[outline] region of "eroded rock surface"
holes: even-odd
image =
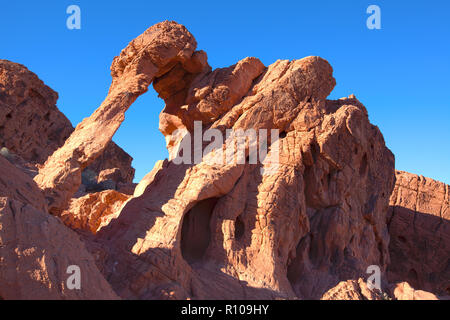
[[[111,72],[113,79],[108,95],[102,104],[90,117],[85,119],[78,125],[62,147],[52,154],[41,168],[35,180],[43,190],[49,200],[49,210],[54,214],[59,214],[66,206],[81,184],[81,172],[101,155],[124,119],[125,112],[138,96],[146,92],[149,84],[158,76],[162,76],[179,63],[186,63],[192,55],[196,46],[195,38],[182,26],[173,22],[166,21],[153,26],[129,44],[113,62]]]
[[[440,297],[438,297],[432,293],[421,290],[416,290],[410,286],[408,282],[403,282],[390,285],[384,291],[370,287],[365,280],[361,279],[355,280],[349,280],[341,282],[335,287],[326,292],[320,300],[440,300]]]
[[[390,298],[387,294],[380,291],[376,289],[370,289],[365,280],[361,279],[355,280],[349,280],[340,282],[337,286],[333,288],[328,291],[322,296],[321,300],[389,300]]]
[[[69,121],[58,109],[56,105],[58,94],[42,82],[37,76],[22,65],[5,60],[0,60],[0,146],[5,147],[30,162],[43,163],[55,150],[61,146],[71,133],[72,127]]]
[[[393,296],[398,300],[440,300],[437,296],[432,293],[421,290],[416,290],[409,285],[410,284],[406,282],[402,282],[397,284],[393,287]]]
[[[389,246],[391,261],[388,274],[390,282],[406,281],[417,289],[428,291],[442,295],[450,295],[450,190],[449,186],[441,182],[406,172],[396,171],[396,184],[390,200],[391,206],[389,220],[390,246]]]
[[[153,298],[318,298],[341,281],[362,277],[369,265],[379,265],[384,272],[389,261],[386,219],[389,198],[394,182],[394,159],[377,127],[370,124],[365,107],[354,96],[335,101],[325,100],[335,85],[331,66],[318,56],[291,61],[278,61],[266,68],[257,58],[247,58],[230,67],[210,71],[204,52],[195,52],[195,39],[178,25],[164,23],[164,33],[159,33],[161,25],[156,25],[130,44],[113,63],[113,82],[110,95],[134,83],[136,73],[142,80],[142,92],[152,80],[155,89],[167,103],[160,117],[160,128],[165,136],[171,157],[166,165],[157,169],[157,174],[151,173],[134,198],[127,202],[117,218],[99,232],[96,242],[101,268],[118,294],[123,297],[144,299]],[[266,158],[256,164],[216,163],[217,149],[193,164],[177,162],[179,148],[195,130],[195,121],[201,121],[204,130],[213,129],[223,132],[227,129],[279,129],[280,139],[268,138],[269,152]],[[186,44],[178,45],[180,40],[189,39],[189,53],[185,59],[169,63],[170,67],[141,69],[141,74],[134,71],[125,77],[118,66],[155,65],[156,50],[147,58],[137,43],[145,41],[149,31],[157,39],[163,37],[172,60]],[[80,126],[81,133],[85,124],[103,125],[98,120],[103,106]],[[119,119],[129,105],[127,100],[108,117]],[[179,30],[176,42],[171,37],[174,30]],[[272,161],[275,152],[279,152],[279,161]],[[162,41],[152,40],[147,48]],[[69,143],[59,151],[69,150]]]
[[[95,234],[101,227],[107,225],[111,219],[116,217],[124,203],[131,197],[114,190],[108,190],[97,193],[91,193],[79,198],[71,199],[68,209],[64,210],[60,216],[62,221],[68,226],[73,229],[87,230]]]
[[[0,147],[9,157],[10,162],[14,164],[23,171],[34,177],[38,172],[38,166],[44,163],[53,152],[63,145],[74,129],[68,119],[58,109],[56,105],[58,94],[46,85],[32,72],[22,65],[5,60],[0,60]],[[113,189],[119,184],[127,184],[132,183],[134,176],[134,170],[131,166],[132,158],[112,141],[106,147],[104,153],[89,166],[88,170],[94,172],[96,177],[95,185],[107,181],[114,184],[108,188]]]
[[[353,95],[339,100],[326,100],[335,85],[332,68],[326,60],[315,56],[292,61],[280,60],[266,67],[256,58],[246,58],[229,67],[211,70],[205,51],[197,51],[195,38],[182,25],[167,21],[155,25],[131,42],[112,63],[111,72],[113,79],[108,95],[100,107],[80,124],[40,168],[35,180],[45,196],[32,197],[37,187],[32,183],[25,197],[8,189],[0,218],[13,226],[7,229],[21,228],[24,223],[20,218],[33,214],[30,226],[51,225],[10,241],[2,256],[11,255],[3,269],[12,274],[8,279],[19,279],[8,287],[6,297],[30,297],[42,291],[44,297],[89,298],[98,295],[95,287],[74,295],[64,290],[59,270],[67,262],[80,259],[89,277],[100,276],[94,284],[106,292],[104,298],[149,299],[355,299],[418,298],[416,291],[403,286],[390,296],[368,289],[365,281],[367,266],[379,265],[383,280],[406,281],[421,290],[447,290],[448,240],[448,186],[406,173],[398,173],[394,193],[394,157],[388,149],[378,128],[370,123],[366,109]],[[125,155],[118,150],[108,150],[112,137],[124,119],[125,112],[139,95],[143,94],[151,83],[166,104],[160,115],[160,129],[165,137],[170,158],[157,163],[133,191],[132,174]],[[248,132],[256,129],[258,151],[267,146],[267,154],[255,152],[255,143],[244,141],[241,162],[226,157],[239,131]],[[35,236],[37,249],[30,251],[33,263],[22,259],[24,267],[16,268],[17,243],[32,243]],[[57,215],[71,228],[78,229],[84,244],[56,218],[44,213],[47,205],[51,213]],[[37,284],[20,273],[28,268],[44,280]],[[71,241],[70,249],[57,244],[62,235]],[[54,253],[59,257],[54,266],[47,265],[46,258]],[[20,194],[30,178],[25,175],[18,181]],[[95,192],[113,183],[112,189],[124,189],[129,196],[113,190]],[[32,293],[19,293],[15,288],[28,285]],[[46,245],[53,249],[48,255],[39,254]],[[15,167],[1,157],[7,170]],[[426,241],[415,249],[414,242]],[[435,257],[428,253],[427,248],[433,248]],[[35,267],[35,261],[46,262]],[[7,233],[4,239],[15,238]],[[120,165],[112,164],[118,158]]]
[[[29,204],[38,209],[45,212],[47,208],[45,198],[36,184],[29,176],[17,168],[1,155],[0,157],[0,197],[5,197],[22,202],[22,203]]]
[[[28,204],[4,197],[0,197],[0,296],[4,299],[92,299],[119,299],[96,266],[94,259],[87,250],[77,234],[67,228],[55,217],[34,208]],[[71,264],[80,267],[81,283],[80,290],[68,288],[67,281],[70,275],[66,272]]]

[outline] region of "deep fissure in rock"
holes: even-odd
[[[240,240],[244,235],[245,231],[245,225],[240,215],[236,218],[235,225],[235,238],[236,240]]]

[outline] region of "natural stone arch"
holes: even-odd
[[[183,66],[189,72],[195,73],[200,72],[207,66],[206,59],[199,61],[198,57],[207,57],[203,55],[193,55],[197,44],[193,36],[185,27],[174,22],[164,21],[149,28],[141,35],[135,39],[121,52],[120,56],[114,58],[111,68],[112,82],[107,96],[101,105],[89,118],[85,118],[66,141],[64,145],[52,154],[40,169],[35,181],[44,192],[48,202],[49,210],[52,214],[58,214],[67,206],[68,202],[81,183],[81,172],[102,153],[125,118],[125,112],[137,98],[148,90],[148,86],[157,78],[164,75],[177,65]]]

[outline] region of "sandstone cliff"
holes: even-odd
[[[388,277],[390,281],[408,281],[414,288],[433,292],[438,294],[450,296],[450,189],[448,185],[434,180],[413,174],[396,171],[396,184],[390,200],[391,209],[390,209],[388,225],[391,238],[390,247],[391,264],[388,270]]]

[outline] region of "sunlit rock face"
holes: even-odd
[[[0,60],[0,153],[16,166],[32,177],[38,175],[38,169],[57,149],[61,147],[74,130],[70,122],[63,113],[59,111],[56,105],[58,94],[40,80],[37,75],[30,71],[23,65],[5,60]],[[94,188],[101,189],[108,181],[110,185],[109,189],[118,189],[122,186],[132,183],[134,176],[134,170],[131,165],[132,159],[127,153],[110,140],[103,153],[85,170],[85,176],[92,175],[91,181],[84,181],[82,191],[89,191]],[[65,159],[60,159],[63,164]]]
[[[140,186],[136,196],[125,204],[117,218],[99,232],[93,247],[102,258],[99,265],[119,296],[144,299],[187,298],[318,298],[342,280],[364,278],[368,265],[379,265],[383,273],[389,261],[386,217],[389,199],[394,183],[394,157],[386,147],[380,131],[369,122],[366,109],[354,96],[331,102],[326,99],[335,85],[331,66],[322,58],[312,57],[291,61],[278,61],[266,68],[257,58],[246,58],[227,68],[210,70],[205,52],[195,50],[196,42],[186,30],[175,23],[167,22],[154,26],[127,47],[112,64],[114,78],[110,95],[118,88],[124,88],[137,77],[152,83],[166,105],[160,116],[160,130],[164,134],[171,157],[164,165],[159,164]],[[268,145],[266,158],[253,163],[232,161],[216,162],[210,160],[227,147],[226,130],[277,130],[278,137],[270,136],[263,142]],[[203,137],[211,128],[223,133],[223,144],[212,153]],[[179,162],[181,148],[192,147],[192,155]],[[139,41],[147,41],[146,34],[153,37],[144,49],[138,46]],[[189,50],[176,53],[187,44],[179,45],[181,40],[189,40]],[[200,145],[196,144],[196,124],[200,123]],[[193,152],[199,147],[203,157],[198,160]],[[245,144],[245,155],[249,156],[250,144]],[[121,70],[130,70],[126,76]]]
[[[415,199],[424,199],[423,211],[442,218],[435,227],[444,241],[448,202],[448,187],[424,182],[427,187],[413,187],[413,178],[400,174],[395,185],[394,157],[387,147],[379,129],[370,123],[366,108],[353,95],[337,100],[326,100],[336,84],[330,64],[320,57],[308,57],[294,61],[279,60],[268,66],[256,58],[246,58],[229,67],[212,70],[205,52],[196,50],[196,40],[186,27],[166,20],[151,27],[133,41],[114,59],[111,67],[112,83],[106,99],[99,108],[41,155],[32,180],[15,161],[5,159],[3,184],[7,185],[16,171],[20,178],[15,181],[19,192],[0,186],[0,226],[10,224],[20,229],[24,222],[15,216],[16,211],[25,217],[35,214],[30,226],[38,226],[21,242],[30,243],[39,236],[36,259],[42,259],[42,247],[51,246],[53,255],[62,254],[63,260],[56,260],[59,273],[68,262],[85,261],[82,267],[99,281],[93,283],[103,294],[93,287],[80,296],[67,295],[66,290],[50,291],[57,286],[64,288],[62,276],[47,276],[42,296],[61,298],[190,299],[371,299],[435,297],[419,290],[446,290],[444,265],[433,260],[431,270],[418,268],[425,251],[411,248],[418,228],[401,238],[407,222],[418,213],[404,212]],[[159,117],[159,127],[165,138],[170,157],[157,163],[134,189],[131,160],[119,150],[110,150],[111,138],[124,120],[125,113],[138,96],[146,92],[151,83],[166,104]],[[373,291],[366,283],[369,266],[379,267],[382,289]],[[16,278],[16,265],[0,264],[0,289],[6,280],[1,272],[9,272]],[[55,105],[54,91],[41,87],[49,105]],[[34,268],[44,275],[49,265],[32,266],[21,261],[23,268]],[[3,247],[3,256],[17,254],[14,241],[12,246]],[[404,262],[408,268],[396,264],[405,248],[410,254]],[[72,243],[62,251],[57,243],[63,236]],[[107,185],[113,181],[115,190],[98,189],[98,185]],[[9,283],[7,298],[19,295]],[[445,256],[445,245],[436,246],[440,256]],[[405,274],[401,269],[412,269],[421,275]],[[2,231],[0,240],[14,237]],[[415,282],[413,290],[404,280]],[[238,132],[246,134],[240,141]],[[430,241],[436,240],[430,232]]]

